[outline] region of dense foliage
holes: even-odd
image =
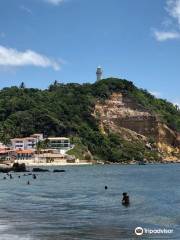
[[[80,142],[76,145],[82,146],[89,151],[95,156],[100,159],[115,161],[122,159],[127,160],[134,158],[140,160],[146,151],[143,145],[139,143],[124,142],[121,138],[113,134],[105,135],[100,132],[98,126],[98,121],[91,114],[98,98],[103,101],[110,96],[112,92],[125,91],[139,103],[149,110],[158,114],[160,118],[172,128],[180,131],[180,112],[177,107],[165,100],[157,99],[146,91],[136,88],[133,83],[125,80],[115,79],[107,79],[91,84],[84,84],[82,85],[74,83],[66,84],[61,84],[56,81],[45,90],[26,88],[24,84],[19,87],[4,88],[0,92],[0,140],[7,144],[10,138],[15,137],[27,136],[33,133],[38,132],[44,133],[45,136],[70,136]]]

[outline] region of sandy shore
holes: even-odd
[[[65,162],[61,163],[56,162],[54,163],[31,163],[33,162],[29,163],[25,162],[25,165],[28,167],[33,167],[48,166],[75,166],[88,165],[92,165],[92,163],[63,163]]]

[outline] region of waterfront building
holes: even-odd
[[[23,138],[17,138],[11,139],[11,141],[12,149],[17,150],[26,150],[30,149],[29,150],[33,149],[34,150],[36,149],[36,145],[38,142],[43,140],[43,134],[34,134],[29,137]]]
[[[46,153],[35,155],[35,161],[38,163],[66,163],[66,160],[64,155],[60,153],[48,152],[50,153]]]
[[[34,138],[38,141],[36,142],[40,141],[43,141],[44,140],[43,135],[42,133],[35,133],[37,134],[32,134],[30,137]]]
[[[73,147],[71,146],[70,142],[70,139],[65,137],[49,137],[48,139],[49,143],[48,145],[50,146],[47,146],[51,149],[57,150],[58,151],[62,154],[64,154]]]
[[[26,137],[28,138],[17,138],[11,139],[12,148],[15,150],[22,150],[31,149],[35,149],[37,143],[37,139],[30,137]]]
[[[29,160],[34,158],[34,151],[30,149],[26,150],[18,150],[14,151],[16,152],[16,160]]]
[[[0,161],[9,160],[16,158],[15,157],[15,151],[10,149],[11,148],[6,147],[4,148],[0,148]]]
[[[34,134],[29,137],[21,138],[15,138],[11,139],[11,148],[16,151],[17,149],[18,151],[33,150],[35,153],[36,147],[38,142],[42,141],[46,141],[48,142],[47,149],[53,150],[53,152],[58,152],[56,153],[64,154],[69,150],[73,147],[72,146],[70,143],[70,139],[65,137],[50,137],[45,139],[43,138],[43,134]],[[24,155],[25,153],[24,151],[24,153],[22,152]],[[19,154],[18,157],[20,156]],[[20,152],[19,153],[20,155]]]
[[[0,143],[0,149],[4,149],[8,147],[7,146],[1,142]]]

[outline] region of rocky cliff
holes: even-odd
[[[126,93],[113,93],[110,98],[104,101],[98,101],[95,106],[94,115],[99,121],[99,127],[103,133],[107,133],[110,131],[117,133],[126,140],[131,141],[136,140],[140,140],[145,142],[147,146],[152,147],[152,142],[162,156],[163,159],[170,160],[176,160],[180,159],[180,138],[178,133],[170,128],[159,120],[157,115],[156,115],[151,112],[146,110],[143,106],[139,104],[131,97]]]

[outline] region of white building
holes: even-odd
[[[57,150],[62,154],[64,154],[73,147],[71,145],[70,143],[70,139],[65,137],[50,137],[48,138],[49,142],[49,148],[52,149]]]
[[[11,139],[11,144],[13,149],[16,150],[23,150],[34,149],[34,150],[36,149],[36,145],[38,142],[43,140],[43,134],[34,134],[29,137],[23,138],[17,138]]]
[[[101,67],[99,66],[96,71],[97,82],[98,80],[99,82],[102,78],[103,71]]]
[[[21,138],[17,138],[11,139],[11,143],[13,151],[14,150],[36,150],[36,146],[39,141],[48,140],[48,144],[47,148],[54,150],[54,152],[61,153],[59,154],[64,154],[73,147],[70,143],[70,139],[65,137],[50,137],[46,139],[43,138],[43,134],[34,134],[29,137]]]
[[[0,144],[0,149],[4,149],[8,147],[2,143],[1,141]]]
[[[38,140],[36,141],[43,141],[44,140],[43,135],[44,134],[39,133],[41,134],[33,134],[29,137],[33,137],[34,138]]]
[[[12,148],[15,150],[22,150],[31,149],[35,149],[37,141],[37,139],[30,137],[26,137],[28,138],[17,138],[11,139]]]

